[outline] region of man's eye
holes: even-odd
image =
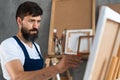
[[[34,20],[29,20],[29,22],[34,22]]]
[[[40,21],[36,21],[39,23],[40,23]]]

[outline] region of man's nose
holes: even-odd
[[[38,29],[40,24],[38,22],[34,22],[33,27],[34,28]]]

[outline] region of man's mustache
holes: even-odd
[[[34,28],[29,31],[37,31],[38,33],[38,29]]]

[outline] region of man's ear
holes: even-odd
[[[22,24],[22,19],[19,17],[17,17],[17,23],[20,28]]]

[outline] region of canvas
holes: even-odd
[[[99,18],[97,26],[96,34],[95,35],[92,49],[91,49],[89,58],[86,69],[84,77],[84,80],[105,80],[105,77],[107,72],[108,66],[110,63],[112,56],[116,54],[116,50],[119,49],[120,43],[120,37],[119,39],[120,35],[120,14],[119,14],[113,10],[106,6],[102,6],[100,12]]]

